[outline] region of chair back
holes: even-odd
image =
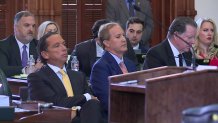
[[[0,91],[0,95],[6,95],[10,97],[11,100],[12,94],[10,88],[5,75],[3,71],[0,69],[0,85],[1,83]]]

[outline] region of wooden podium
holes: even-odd
[[[148,79],[146,81],[146,94],[145,99],[146,103],[145,108],[145,119],[146,123],[181,123],[182,113],[183,110],[188,108],[202,106],[217,103],[218,101],[218,70],[202,70],[204,71],[199,71],[184,73],[173,74],[171,75],[154,78]]]
[[[152,78],[160,76],[178,73],[180,73],[188,69],[181,67],[168,67],[164,66],[166,67],[162,67],[146,70],[134,72],[123,75],[119,75],[111,76],[109,78],[110,83],[109,102],[109,122],[114,123],[144,123],[145,121],[145,102],[146,88],[144,83],[146,79]],[[130,84],[123,84],[126,82],[131,82],[130,80],[136,81],[138,83]]]

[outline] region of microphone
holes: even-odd
[[[193,67],[192,65],[193,70],[196,70],[196,56],[194,50],[195,49],[191,46],[193,45],[191,45],[185,40],[176,34],[175,33],[173,34],[184,42],[191,48],[192,57],[192,61]],[[137,11],[143,14],[147,17],[151,19],[153,19],[154,22],[159,25],[164,29],[167,29],[162,23],[154,19],[150,16],[146,14],[146,13],[142,11],[140,7],[136,5],[133,5],[133,8]]]
[[[195,72],[196,69],[196,56],[194,51],[194,47],[193,49],[192,44],[191,46],[188,42],[178,35],[174,33],[174,35],[184,42],[185,43],[191,48],[192,58],[192,62],[193,66],[192,67]]]
[[[158,21],[154,19],[152,19],[154,18],[150,16],[146,13],[142,11],[140,7],[134,4],[133,7],[135,10],[145,15],[146,17],[147,18],[153,20],[156,24],[160,25],[163,29],[165,29],[167,28],[163,26],[165,25],[161,25],[163,24]]]

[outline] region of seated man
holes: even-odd
[[[8,77],[19,74],[26,73],[27,67],[27,62],[29,58],[30,55],[33,55],[35,59],[38,59],[36,49],[37,42],[34,38],[35,30],[35,19],[33,14],[27,11],[21,11],[16,14],[14,20],[14,35],[12,35],[2,41],[0,41],[0,66],[6,75]],[[42,65],[39,61],[34,67],[34,71],[35,71],[41,68],[43,64]]]
[[[90,82],[95,95],[97,96],[101,103],[103,107],[105,116],[107,116],[108,112],[109,84],[108,77],[114,75],[122,74],[135,71],[136,69],[136,65],[132,61],[125,57],[124,58],[124,54],[127,50],[127,44],[126,40],[124,36],[124,32],[120,25],[117,23],[108,23],[103,25],[102,25],[99,30],[98,36],[100,39],[101,44],[103,47],[105,51],[103,55],[93,66],[90,78]]]
[[[142,37],[143,31],[147,31],[145,30],[144,29],[144,22],[138,18],[136,17],[130,17],[126,23],[126,36],[127,40],[129,40],[136,54],[146,54],[149,48],[148,46],[146,47],[144,43],[143,45]]]
[[[66,70],[65,65],[67,58],[68,54],[67,53],[67,49],[65,45],[65,41],[63,39],[60,34],[53,32],[49,32],[42,37],[39,41],[38,46],[38,52],[40,56],[41,61],[46,65],[38,71],[29,75],[28,78],[28,84],[30,95],[31,100],[36,100],[55,103],[54,105],[70,108],[74,106],[82,106],[78,116],[72,120],[80,119],[81,123],[102,123],[101,111],[98,99],[90,94],[92,94],[82,73],[70,70]]]
[[[197,25],[194,20],[188,17],[178,17],[174,19],[174,20],[171,24],[166,38],[159,44],[149,49],[149,51],[147,52],[143,67],[143,69],[147,69],[164,66],[191,66],[192,56],[192,54],[190,50],[192,46],[195,42],[195,39],[197,31]]]
[[[89,78],[93,64],[101,57],[104,51],[100,43],[100,41],[98,37],[98,32],[101,25],[111,22],[109,20],[105,19],[100,19],[102,20],[97,20],[94,24],[92,28],[93,38],[86,41],[80,43],[76,45],[74,50],[71,56],[76,55],[79,61],[79,70],[85,73],[88,78]],[[137,64],[137,60],[134,52],[132,48],[130,43],[128,41],[127,46],[128,46],[128,50],[125,54],[125,56],[129,58],[131,60]],[[71,68],[71,63],[72,57],[71,57],[68,63],[68,68]]]

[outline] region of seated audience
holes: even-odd
[[[194,44],[194,48],[196,55],[198,65],[199,64],[209,64],[218,65],[218,49],[217,44],[218,46],[217,37],[216,38],[217,31],[216,26],[213,20],[211,19],[207,19],[199,18],[196,22],[198,26],[197,36],[196,37],[196,43]]]
[[[113,23],[108,23],[101,26],[98,33],[98,36],[100,40],[102,46],[105,51],[101,58],[94,64],[91,74],[90,79],[91,86],[95,95],[97,96],[101,103],[105,112],[105,116],[107,116],[108,112],[108,101],[109,95],[108,97],[109,88],[109,84],[108,77],[113,75],[124,74],[126,73],[135,71],[136,69],[135,63],[125,57],[124,58],[124,54],[127,50],[127,42],[124,36],[124,32],[122,28],[118,23],[115,23],[111,22]]]
[[[144,69],[148,69],[163,66],[191,66],[192,57],[192,53],[190,51],[191,47],[195,42],[195,38],[197,31],[197,25],[194,20],[188,17],[178,17],[174,19],[174,20],[171,24],[168,31],[167,38],[159,44],[149,49],[146,55],[146,57],[144,63]]]
[[[30,95],[31,100],[36,100],[55,103],[53,105],[60,106],[70,108],[74,106],[81,106],[81,110],[78,113],[77,117],[72,120],[74,121],[78,121],[78,118],[81,123],[102,123],[101,111],[100,104],[97,98],[93,96],[90,89],[87,84],[86,80],[83,74],[80,72],[65,69],[65,64],[67,60],[67,49],[65,45],[65,42],[61,35],[56,32],[49,32],[43,36],[39,41],[38,46],[38,53],[42,62],[46,65],[38,71],[29,75],[28,78],[28,84]]]
[[[57,23],[53,21],[45,21],[43,22],[42,22],[38,28],[37,40],[39,40],[42,36],[51,31],[52,32],[56,32],[60,34],[60,29]]]
[[[84,72],[88,79],[90,76],[91,70],[93,65],[96,61],[98,59],[101,57],[104,51],[100,42],[100,40],[98,36],[98,32],[101,25],[111,22],[109,20],[105,19],[100,19],[102,20],[97,20],[94,24],[92,28],[93,39],[90,39],[86,41],[80,43],[76,45],[74,51],[72,52],[70,60],[68,62],[68,68],[71,68],[71,64],[72,56],[76,55],[79,61],[79,70],[83,72]],[[127,45],[128,49],[124,56],[128,57],[131,60],[135,62],[135,64],[137,64],[137,60],[134,52],[132,48],[130,43],[128,41]]]
[[[0,42],[0,66],[5,73],[7,77],[8,77],[19,74],[26,73],[27,69],[28,69],[27,64],[30,55],[33,55],[35,59],[37,59],[37,55],[36,48],[37,42],[34,38],[35,32],[35,18],[33,14],[27,11],[21,11],[16,14],[14,18],[14,35],[12,35]],[[34,65],[34,70],[32,71],[36,71],[42,67],[42,63],[38,62]]]
[[[126,36],[127,40],[129,40],[132,46],[135,51],[136,54],[146,54],[149,47],[146,47],[144,43],[143,45],[142,37],[143,31],[147,31],[145,30],[144,29],[144,22],[137,17],[130,17],[127,22],[126,25]]]

